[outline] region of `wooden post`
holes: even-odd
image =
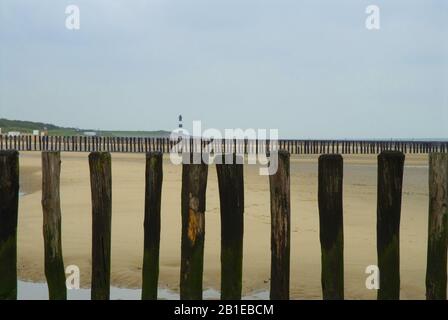
[[[428,247],[426,281],[426,298],[429,300],[446,300],[447,296],[447,250],[448,228],[448,154],[438,153],[429,155],[429,206],[428,241]]]
[[[50,300],[65,300],[67,297],[65,272],[62,253],[61,232],[61,219],[60,196],[60,179],[61,161],[59,152],[42,152],[42,197],[43,219],[43,229],[45,260],[45,271],[48,287]]]
[[[237,156],[230,154],[225,156],[233,158],[233,164],[216,164],[220,199],[221,215],[221,300],[241,300],[242,280],[243,242],[244,218],[244,193],[243,170],[242,157],[238,157],[242,160],[237,162]],[[222,163],[226,163],[223,158]]]
[[[404,162],[405,157],[403,153],[396,151],[384,151],[378,156],[377,211],[377,241],[378,265],[380,272],[380,287],[378,293],[378,299],[383,300],[398,300],[400,292],[400,269],[399,246],[399,235],[401,208],[403,172]]]
[[[19,155],[17,151],[0,151],[0,300],[13,300],[17,299],[17,231],[18,209],[19,181]]]
[[[102,152],[94,152],[89,155],[92,204],[92,281],[91,296],[92,300],[108,300],[110,291],[111,229],[112,198],[111,158],[110,153]]]
[[[202,299],[203,262],[204,246],[205,222],[206,196],[206,192],[208,169],[208,165],[203,164],[183,164],[182,179],[181,211],[182,219],[181,263],[180,282],[180,300],[198,300]]]
[[[340,300],[344,299],[344,288],[343,229],[343,159],[341,155],[332,154],[319,156],[318,175],[318,198],[320,229],[321,254],[322,269],[321,276],[323,299],[328,300]]]
[[[159,152],[152,152],[147,154],[146,159],[146,176],[145,199],[144,237],[144,253],[142,275],[142,300],[156,300],[158,287],[159,265],[160,234],[161,222],[160,212],[161,208],[161,199],[163,175],[163,155]]]
[[[278,152],[278,166],[277,170],[274,174],[269,176],[270,186],[271,218],[271,274],[270,299],[275,300],[289,300],[290,264],[290,161],[288,152],[282,150]]]

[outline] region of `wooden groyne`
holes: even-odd
[[[380,277],[378,299],[400,299],[400,228],[401,204],[405,156],[403,152],[386,150],[378,155],[377,224],[377,254]],[[339,154],[324,155],[319,156],[318,177],[318,200],[322,262],[321,280],[323,299],[344,299],[344,244],[352,240],[344,239],[343,216],[343,157]],[[203,285],[204,253],[208,165],[204,163],[182,165],[181,213],[179,221],[182,227],[180,284],[180,299],[202,299]],[[242,269],[244,230],[244,196],[243,165],[236,161],[232,164],[217,164],[221,217],[221,299],[241,299],[243,277]],[[109,152],[92,152],[89,157],[92,204],[92,299],[109,300],[111,262],[110,255],[112,241],[111,222],[113,218],[111,169],[113,161]],[[428,248],[426,278],[426,299],[446,300],[447,284],[448,194],[448,153],[430,153],[429,158],[429,176],[427,181],[429,185],[428,236]],[[266,178],[270,188],[271,233],[265,236],[271,238],[271,266],[270,299],[290,299],[290,261],[291,215],[301,213],[291,212],[290,183],[290,153],[284,149],[278,152],[278,171]],[[17,299],[17,221],[20,214],[18,205],[19,193],[19,151],[0,151],[0,299]],[[44,151],[42,155],[43,182],[42,199],[44,226],[34,226],[44,230],[45,269],[50,299],[66,299],[66,295],[60,225],[65,213],[61,211],[59,193],[60,151]],[[163,174],[162,152],[154,151],[147,154],[146,161],[145,218],[142,222],[144,229],[144,257],[142,263],[142,299],[157,299],[159,264],[161,209]],[[237,154],[229,154],[225,157],[237,158]]]
[[[129,137],[73,136],[34,136],[28,135],[16,136],[0,135],[0,150],[37,151],[87,152],[149,153],[147,152],[157,151],[168,153],[180,141],[168,137],[160,138]],[[399,151],[406,154],[426,154],[434,152],[448,152],[448,141],[424,141],[350,140],[290,140],[280,139],[278,143],[278,149],[287,151],[291,154],[377,154],[387,150]],[[261,150],[268,150],[270,141],[253,140],[249,139],[233,140],[220,140],[212,141],[205,139],[190,139],[189,144],[190,150],[194,150],[198,146],[204,147],[211,144],[215,149],[219,148],[223,152],[231,152],[235,150],[239,153],[257,153]]]

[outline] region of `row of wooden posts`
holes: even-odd
[[[344,267],[343,258],[344,244],[343,221],[343,158],[340,154],[320,155],[318,162],[318,199],[322,269],[321,278],[323,299],[344,299]],[[400,268],[399,239],[403,172],[405,155],[398,151],[384,151],[378,157],[377,208],[377,247],[380,284],[378,299],[399,299],[400,289]],[[202,299],[203,290],[204,241],[208,164],[183,164],[181,200],[182,233],[181,244],[180,299]],[[242,299],[242,276],[244,217],[244,195],[243,164],[217,164],[221,217],[221,299]],[[91,299],[109,299],[111,254],[112,186],[111,171],[111,154],[106,152],[93,152],[89,156],[92,208],[92,264]],[[446,299],[447,288],[448,196],[448,153],[434,153],[429,155],[429,207],[428,246],[426,280],[426,299]],[[271,222],[271,264],[270,299],[289,299],[290,277],[290,240],[291,228],[290,173],[290,154],[286,151],[278,151],[278,171],[269,177]],[[48,285],[50,299],[67,299],[61,239],[61,210],[59,190],[61,163],[59,152],[42,152],[42,188],[43,230],[45,253],[45,273]],[[0,299],[17,299],[17,229],[19,186],[19,153],[15,151],[0,151]],[[161,216],[161,199],[163,176],[163,156],[161,152],[149,152],[146,157],[146,175],[144,233],[144,253],[142,273],[142,299],[157,299]],[[238,155],[231,154],[234,160]]]
[[[37,151],[94,152],[124,152],[145,153],[153,151],[170,152],[180,139],[160,138],[132,137],[70,136],[33,136],[29,135],[15,136],[0,135],[0,150]],[[400,151],[404,153],[414,153],[448,152],[448,141],[381,141],[329,140],[284,140],[278,140],[278,149],[286,150],[291,154],[332,154],[336,153],[349,154],[376,154],[388,150]],[[212,142],[214,149],[223,153],[236,151],[243,154],[264,152],[269,149],[269,141],[262,141],[248,139],[236,140],[218,140],[212,141],[204,139],[189,139],[190,150],[200,149],[196,146],[205,146]]]

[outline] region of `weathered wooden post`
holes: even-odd
[[[426,298],[429,300],[446,300],[447,296],[447,251],[448,229],[448,154],[438,153],[429,155],[429,210],[428,233],[428,247],[426,279]]]
[[[206,188],[207,184],[208,165],[204,163],[199,164],[183,164],[182,177],[181,207],[182,223],[181,260],[180,285],[180,299],[185,300],[198,300],[202,299],[204,239],[205,231]]]
[[[401,208],[403,171],[405,157],[403,153],[396,151],[384,151],[378,156],[377,211],[377,241],[378,265],[380,272],[380,287],[378,291],[378,299],[385,300],[398,300],[400,292],[400,266],[399,243],[399,235]]]
[[[110,272],[111,250],[111,225],[112,203],[112,188],[111,165],[111,158],[110,153],[102,152],[94,152],[89,155],[90,178],[91,182],[92,210],[92,275],[91,296],[92,300],[108,300],[110,292]]]
[[[221,215],[221,300],[241,300],[242,280],[243,242],[244,218],[244,189],[242,156],[238,162],[235,155],[229,154],[225,157],[233,157],[233,164],[216,164],[220,199]],[[228,163],[223,159],[222,163]]]
[[[343,250],[344,246],[343,233],[343,159],[341,155],[332,154],[319,156],[318,173],[318,200],[320,227],[321,257],[322,269],[321,276],[323,299],[328,300],[340,300],[344,299],[344,265]]]
[[[161,206],[161,200],[163,176],[163,156],[161,152],[152,152],[147,154],[146,159],[146,168],[145,207],[144,230],[144,253],[142,275],[142,300],[156,300],[158,287],[160,238],[161,218],[160,214]]]
[[[269,176],[270,188],[271,224],[271,272],[270,299],[275,300],[289,300],[290,264],[290,173],[290,161],[288,152],[281,150],[277,154],[278,167],[276,172]],[[271,161],[277,161],[272,159],[276,155],[271,154]]]
[[[0,151],[0,300],[13,300],[17,299],[17,232],[18,210],[19,182],[19,155],[17,151]]]
[[[62,253],[61,232],[61,218],[60,195],[60,179],[61,161],[59,152],[42,152],[42,197],[43,219],[43,229],[45,260],[45,274],[48,286],[50,300],[65,300],[67,297],[65,272]]]

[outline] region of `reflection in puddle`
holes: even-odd
[[[21,281],[18,281],[18,300],[48,300],[48,289],[46,283],[37,283]],[[131,289],[112,287],[111,286],[110,295],[111,300],[141,300],[141,289]],[[67,290],[68,300],[90,300],[90,289],[81,288],[77,290]],[[162,300],[179,300],[179,294],[171,290],[163,288],[159,288],[158,297]],[[269,299],[269,293],[266,291],[261,291],[250,294],[242,299],[266,300]],[[220,296],[219,292],[213,289],[205,289],[203,295],[204,299],[219,299]]]

